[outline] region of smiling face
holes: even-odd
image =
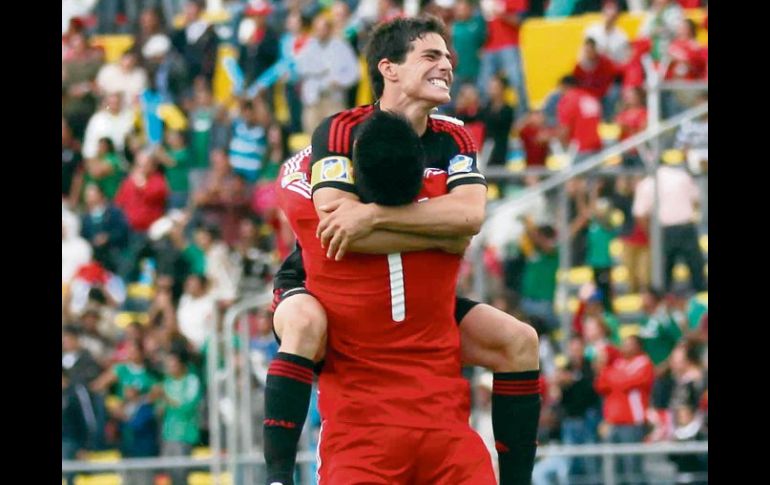
[[[412,48],[407,54],[403,63],[397,64],[384,59],[381,63],[380,69],[386,80],[393,81],[393,85],[404,94],[411,98],[421,100],[437,106],[450,101],[450,89],[453,78],[453,71],[450,53],[443,38],[437,33],[428,33],[416,39],[411,44]]]

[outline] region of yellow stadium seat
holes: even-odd
[[[191,456],[193,458],[197,458],[204,459],[212,457],[212,452],[210,448],[201,446],[202,447],[196,447],[192,449]]]
[[[290,152],[294,153],[299,151],[310,145],[311,141],[311,135],[306,133],[296,133],[289,136],[288,140],[288,144]]]
[[[641,330],[641,326],[638,324],[632,323],[634,324],[625,324],[620,326],[618,330],[618,334],[621,340],[629,336],[634,335],[638,335]]]
[[[684,162],[684,151],[677,149],[668,149],[663,152],[662,159],[664,163],[671,165],[678,165]]]
[[[103,451],[95,451],[87,453],[87,461],[94,462],[115,462],[120,460],[122,456],[120,450],[105,450]]]
[[[487,189],[487,200],[496,200],[500,198],[500,190],[498,185],[494,183],[489,183]]]
[[[149,300],[153,298],[155,293],[154,288],[150,285],[138,283],[133,283],[127,286],[127,296],[130,298],[142,299]]]
[[[511,172],[523,172],[526,168],[526,160],[519,158],[513,159],[508,161],[506,165],[506,169]]]
[[[551,334],[554,341],[559,342],[563,342],[565,337],[564,332],[562,328],[558,328],[551,333]]]
[[[134,43],[134,36],[127,34],[113,34],[109,35],[96,35],[92,37],[90,42],[93,47],[99,47],[103,49],[105,56],[105,62],[109,63],[117,61],[123,53],[132,47]]]
[[[567,367],[568,363],[568,358],[566,355],[562,354],[557,354],[554,358],[554,363],[557,368],[563,369]]]
[[[609,167],[616,166],[620,165],[622,163],[622,159],[621,155],[615,155],[609,157],[604,160],[604,165]]]
[[[188,485],[213,485],[212,474],[208,472],[199,472],[191,472],[188,477]],[[220,485],[232,485],[232,479],[229,473],[222,473],[220,476]]]
[[[566,160],[566,156],[562,155],[552,154],[546,160],[546,169],[553,171],[557,171],[566,168],[567,165]]]
[[[626,284],[629,279],[629,272],[627,267],[622,265],[612,267],[611,274],[611,281],[615,284]]]
[[[120,475],[116,473],[103,473],[105,474],[85,475],[77,475],[75,478],[75,485],[122,485],[122,479]]]
[[[689,280],[690,275],[688,267],[681,263],[674,264],[673,272],[673,276],[675,281],[682,282]]]
[[[612,240],[609,247],[610,251],[610,255],[615,259],[621,259],[623,252],[623,241],[617,237],[616,239]]]
[[[699,245],[702,251],[707,254],[708,252],[708,236],[709,235],[705,234],[699,237]]]
[[[589,282],[593,280],[593,270],[588,266],[582,266],[570,268],[567,274],[567,282],[571,285],[579,286]]]
[[[136,321],[143,325],[147,325],[149,322],[149,317],[147,313],[141,312],[121,312],[116,315],[115,319],[115,323],[118,327],[123,328],[127,327],[131,322]]]
[[[707,306],[708,306],[708,293],[706,290],[705,292],[701,292],[696,295],[696,299],[701,303]]]
[[[610,221],[613,227],[617,228],[623,225],[625,221],[625,215],[621,210],[617,209],[613,209],[610,215]]]
[[[642,307],[642,298],[640,294],[630,294],[617,297],[613,300],[613,305],[616,313],[621,314],[636,313],[641,311]]]
[[[620,136],[621,129],[619,125],[612,123],[600,123],[598,128],[598,132],[601,139],[605,141],[612,141],[617,140]]]

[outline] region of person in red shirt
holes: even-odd
[[[621,128],[619,140],[622,141],[632,136],[645,130],[647,125],[648,113],[645,104],[645,91],[640,87],[630,87],[623,90],[623,106],[622,111],[615,117],[615,123]],[[643,163],[636,148],[623,154],[623,166],[630,167],[644,167]]]
[[[624,338],[621,350],[621,357],[617,358],[610,364],[602,362],[603,356],[598,356],[600,370],[595,385],[597,392],[604,397],[603,408],[603,419],[610,427],[608,442],[613,443],[639,443],[643,440],[645,430],[644,426],[646,410],[649,406],[654,377],[654,367],[651,360],[642,349],[642,342],[639,336],[632,335]],[[627,476],[628,483],[644,483],[641,457],[637,455],[619,458],[616,462],[616,472]]]
[[[592,38],[587,38],[584,42],[580,58],[573,71],[573,75],[584,89],[602,101],[603,111],[606,119],[611,119],[615,111],[615,107],[620,93],[620,86],[615,82],[621,72],[612,60],[597,50],[596,41]]]
[[[529,107],[519,44],[519,31],[525,15],[529,8],[529,0],[493,0],[489,2],[482,2],[482,12],[487,22],[487,40],[483,47],[479,77],[477,83],[480,93],[485,93],[491,77],[497,73],[503,70],[508,80],[515,89],[518,97],[517,105],[518,113],[522,114],[529,111]]]
[[[383,477],[390,483],[494,484],[495,480],[489,456],[480,438],[469,426],[469,386],[461,375],[459,330],[455,322],[453,301],[462,251],[469,238],[436,238],[417,236],[412,239],[415,251],[378,254],[351,253],[341,260],[329,259],[315,234],[318,220],[306,179],[295,177],[307,173],[310,156],[284,166],[279,201],[299,240],[307,274],[306,289],[325,307],[329,330],[324,365],[319,381],[319,408],[323,421],[319,441],[320,483],[361,483]],[[422,144],[404,117],[377,110],[362,126],[354,145],[353,169],[349,177],[362,201],[392,206],[433,198],[447,193],[448,172],[438,169],[424,169]],[[342,168],[339,158],[320,164],[326,176]],[[274,371],[294,376],[300,369],[284,364]],[[401,447],[403,442],[432,443],[428,446]],[[373,470],[362,471],[358,463],[364,457]],[[309,379],[309,369],[303,373]]]
[[[668,55],[671,60],[666,75],[666,80],[696,80],[705,78],[705,62],[704,49],[707,53],[707,48],[701,47],[697,40],[697,25],[691,19],[685,18],[679,25],[676,38],[669,44]]]
[[[517,128],[518,134],[524,148],[527,167],[540,167],[544,166],[549,152],[549,140],[553,134],[553,130],[547,126],[544,112],[541,110],[533,110],[520,122]]]
[[[126,256],[120,271],[121,277],[129,279],[135,268],[137,258],[145,249],[149,242],[147,231],[152,224],[164,215],[169,191],[165,177],[157,168],[157,164],[152,151],[145,149],[137,153],[133,168],[129,175],[122,181],[114,200],[116,206],[122,210],[131,229]]]
[[[563,94],[557,105],[558,136],[564,146],[576,144],[578,152],[578,159],[584,158],[601,149],[602,144],[598,131],[602,110],[600,103],[596,97],[580,85],[574,76],[565,76],[562,80]]]

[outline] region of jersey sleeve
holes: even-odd
[[[312,156],[310,170],[311,189],[313,193],[320,188],[329,187],[356,194],[351,152],[348,148],[349,144],[341,143],[337,138],[345,136],[347,132],[344,126],[340,126],[340,120],[345,114],[341,114],[333,117],[327,118],[317,127],[312,136]]]
[[[435,130],[445,133],[445,138],[448,150],[447,157],[447,167],[442,167],[447,173],[447,191],[450,191],[456,187],[469,184],[481,184],[486,186],[486,180],[479,170],[477,160],[477,147],[471,135],[462,125],[460,121],[449,121],[449,117],[440,117],[433,115],[431,121]]]

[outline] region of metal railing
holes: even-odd
[[[647,444],[638,443],[630,444],[555,445],[538,446],[537,458],[560,457],[572,458],[583,457],[602,457],[602,471],[601,480],[604,485],[616,485],[619,478],[614,470],[614,463],[617,458],[627,456],[643,456],[660,457],[673,454],[679,455],[690,454],[708,455],[708,442],[663,442]],[[224,475],[214,471],[217,458],[163,457],[161,458],[133,458],[110,462],[62,461],[62,472],[87,473],[103,473],[107,472],[122,473],[134,470],[159,470],[175,468],[208,469],[212,472],[213,483],[219,483]],[[232,456],[228,456],[228,460],[237,465],[264,465],[264,457],[261,450],[253,450],[247,453],[240,453]],[[297,456],[297,465],[308,465],[316,462],[316,453],[309,451],[300,451]],[[226,472],[230,477],[234,477],[235,470]],[[255,483],[244,480],[244,483]]]

